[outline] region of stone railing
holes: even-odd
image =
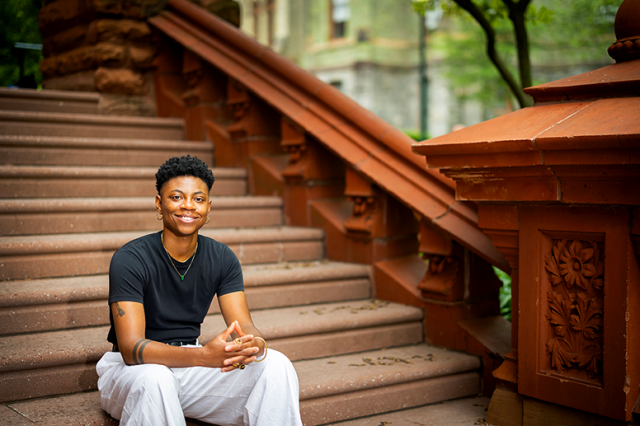
[[[509,271],[509,264],[479,227],[476,204],[456,200],[452,180],[425,168],[422,159],[411,152],[412,140],[341,93],[245,35],[236,28],[186,0],[170,0],[165,10],[147,21],[161,34],[154,78],[158,115],[185,118],[187,140],[210,139],[216,144],[216,167],[243,167],[249,171],[249,191],[256,195],[281,195],[285,202],[285,220],[288,225],[321,227],[325,230],[327,257],[334,260],[366,263],[373,266],[378,297],[425,307],[425,335],[428,342],[479,354],[485,358],[487,392],[492,388],[491,370],[497,366],[509,345],[509,325],[494,316],[498,313],[497,291],[500,285],[491,268],[492,264]],[[431,260],[428,265],[418,253]]]
[[[487,419],[490,423],[511,426],[526,424],[624,424],[640,412],[640,371],[637,352],[640,348],[640,275],[638,242],[640,238],[640,123],[640,55],[623,55],[616,64],[591,72],[526,89],[535,101],[535,105],[441,137],[414,145],[415,152],[425,155],[428,167],[439,169],[456,181],[458,198],[479,202],[479,226],[489,235],[511,265],[513,316],[512,350],[496,374],[502,386],[494,394]],[[632,34],[640,34],[640,2],[628,1],[621,6],[618,16],[634,16]],[[613,423],[565,407],[616,419],[621,423]]]

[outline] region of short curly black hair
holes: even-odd
[[[155,175],[156,179],[156,188],[159,195],[163,185],[168,181],[176,177],[185,176],[192,176],[201,179],[207,186],[210,191],[215,180],[214,175],[205,162],[196,157],[192,157],[188,155],[180,157],[173,157],[169,159],[160,167]]]

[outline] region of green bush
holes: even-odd
[[[507,274],[499,269],[494,267],[494,271],[497,277],[502,281],[503,285],[500,289],[499,293],[500,307],[500,313],[506,320],[511,321],[511,315],[512,311],[511,306],[511,277]]]
[[[16,85],[22,87],[35,88],[42,84],[42,76],[39,69],[39,64],[42,58],[42,53],[38,50],[28,50],[15,48],[15,42],[38,44],[42,43],[40,34],[38,30],[38,12],[42,4],[42,0],[0,0],[0,16],[2,20],[2,26],[0,26],[0,64],[0,86]],[[24,73],[20,79],[20,68],[22,64]]]

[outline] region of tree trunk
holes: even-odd
[[[509,17],[512,22],[515,36],[518,59],[518,65],[521,87],[524,88],[532,86],[531,63],[530,59],[528,35],[525,22],[525,16],[526,10],[531,0],[520,0],[517,4],[510,0],[503,0],[509,11]],[[528,106],[532,104],[532,100],[529,96],[525,94],[525,101]]]
[[[495,46],[495,32],[491,24],[486,18],[482,12],[473,2],[473,0],[454,0],[457,5],[468,12],[480,25],[484,32],[487,38],[487,42],[486,47],[488,56],[513,94],[516,98],[521,108],[531,105],[530,97],[523,92],[522,86],[517,83],[514,77],[504,63],[498,56]],[[518,4],[514,4],[511,0],[503,0],[505,4],[509,3],[513,6],[524,6],[521,14],[522,20],[522,28],[524,31],[524,39],[519,38],[518,31],[515,27],[518,53],[521,82],[524,74],[528,79],[528,85],[531,85],[531,78],[527,35],[524,23],[524,11],[530,0],[521,0],[522,5]],[[523,75],[522,68],[523,62],[520,61],[521,51],[521,40],[526,46],[523,52],[526,57],[526,71]]]

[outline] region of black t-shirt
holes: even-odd
[[[204,236],[198,235],[198,246],[193,263],[183,281],[172,265],[161,241],[161,232],[150,234],[129,242],[119,249],[112,257],[109,272],[109,296],[108,303],[127,301],[138,302],[144,305],[146,324],[146,338],[156,341],[165,342],[194,340],[200,336],[200,327],[215,295],[221,295],[244,290],[242,271],[237,257],[226,245]],[[110,311],[111,328],[108,335],[108,342],[117,343],[116,334],[111,309]],[[173,259],[173,263],[184,276],[192,258],[183,263]]]

